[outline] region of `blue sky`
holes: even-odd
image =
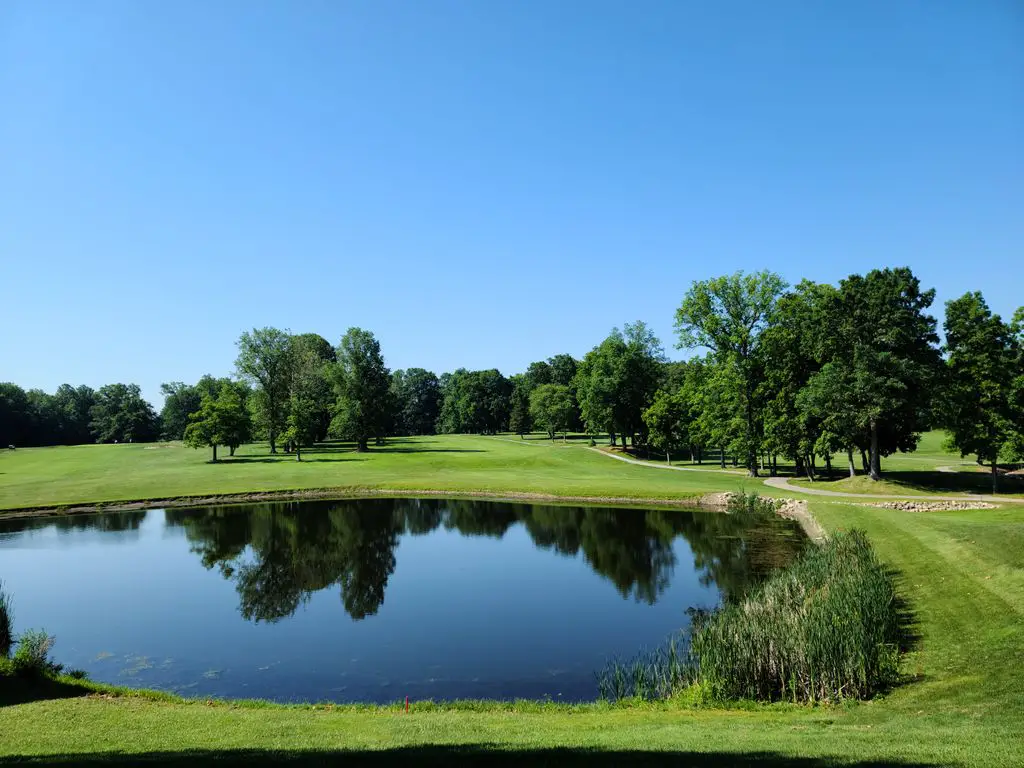
[[[1024,301],[1024,8],[1017,0],[805,2],[621,2],[302,0],[137,2],[8,0],[0,7],[0,379],[51,390],[61,383],[136,382],[159,405],[159,382],[231,372],[239,332],[263,324],[320,333],[334,343],[353,324],[375,331],[391,367],[497,367],[508,374],[560,351],[581,356],[614,326],[641,318],[651,323],[672,353],[672,316],[691,281],[738,270],[775,269],[786,278],[831,281],[881,265],[910,265],[942,301],[977,288],[1004,314]]]

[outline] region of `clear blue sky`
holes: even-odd
[[[159,382],[231,372],[239,332],[263,324],[320,333],[334,343],[353,324],[375,331],[391,367],[523,369],[530,361],[565,351],[580,357],[615,325],[647,319],[671,351],[673,313],[691,281],[733,271],[771,268],[789,279],[833,280],[878,266],[909,264],[942,301],[976,288],[1002,313],[1024,302],[1024,5],[1019,0],[659,2],[293,0],[140,2],[5,0],[0,11],[0,379],[51,390],[61,383],[137,382],[159,407]]]

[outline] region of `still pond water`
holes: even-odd
[[[707,512],[552,506],[458,500],[374,499],[163,510],[0,522],[0,577],[14,597],[16,629],[41,628],[56,636],[55,659],[99,681],[174,691],[183,695],[375,702],[415,699],[550,697],[559,701],[596,698],[595,672],[609,659],[660,646],[671,633],[687,627],[687,608],[708,608],[740,594],[800,551],[806,540],[792,523]]]

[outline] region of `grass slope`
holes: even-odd
[[[236,456],[211,465],[208,451],[196,451],[176,443],[73,446],[0,451],[0,509],[245,492],[321,488],[374,488],[452,491],[532,492],[565,496],[640,497],[674,499],[690,497],[712,490],[737,490],[747,483],[742,476],[686,472],[659,472],[610,460],[575,444],[525,442],[514,438],[455,435],[395,439],[362,455],[348,446],[330,444],[304,452],[302,463],[285,454],[269,455],[265,444],[244,445]]]

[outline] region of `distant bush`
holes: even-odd
[[[717,698],[819,702],[868,697],[898,681],[900,622],[893,576],[878,560],[865,534],[857,530],[833,537],[821,547],[808,550],[789,567],[772,575],[762,586],[740,602],[723,607],[698,621],[692,633],[691,658],[697,669],[697,676]]]
[[[55,638],[42,630],[27,630],[18,638],[17,647],[11,660],[14,673],[20,676],[39,676],[60,674],[63,669],[62,665],[55,663],[48,656],[55,643]]]
[[[13,631],[13,608],[10,595],[5,592],[3,582],[0,580],[0,658],[5,658],[9,656],[14,642]]]

